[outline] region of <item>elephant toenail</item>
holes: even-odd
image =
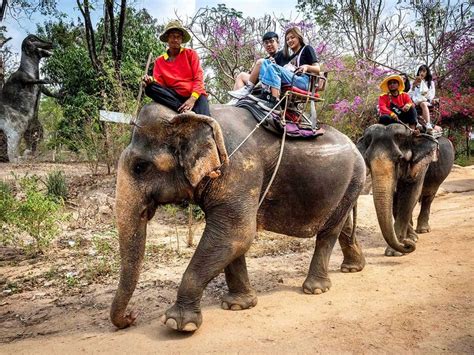
[[[184,328],[183,327],[183,331],[191,332],[197,330],[198,327],[197,326],[195,323],[189,322],[191,323],[186,324]]]
[[[314,294],[321,294],[324,292],[322,290],[318,288],[319,289],[316,289],[314,290]]]
[[[164,324],[166,324],[166,315],[162,315],[160,318],[160,321]]]
[[[221,307],[225,310],[229,310],[229,306],[227,302],[222,302]]]
[[[304,293],[308,294],[312,294],[314,293],[310,290],[306,288],[303,289]]]
[[[235,304],[231,306],[231,310],[242,310],[242,307],[240,306],[241,305]]]
[[[170,318],[166,321],[166,325],[171,328],[175,330],[177,330],[178,329],[176,320],[172,318]]]

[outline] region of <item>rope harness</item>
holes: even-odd
[[[279,156],[274,170],[271,178],[259,202],[258,206],[260,207],[274,180],[278,171],[280,166],[286,139],[286,126],[284,126]],[[285,94],[265,116],[261,121],[257,123],[253,129],[243,140],[228,156],[229,160],[245,143],[255,132],[272,112],[277,108],[286,97]],[[214,173],[222,167],[224,163],[221,163],[217,168],[213,170]],[[202,192],[204,190],[212,179],[209,179],[204,186]],[[221,175],[217,174],[216,177]]]

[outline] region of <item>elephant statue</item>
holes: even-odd
[[[421,200],[422,204],[418,222],[417,230],[424,232],[429,230],[428,220],[430,207],[439,186],[449,173],[453,164],[454,154],[451,142],[443,136],[437,140],[430,135],[417,135],[408,127],[398,123],[387,125],[375,124],[366,129],[362,138],[358,141],[357,146],[363,156],[372,179],[373,198],[379,224],[384,238],[388,245],[385,251],[386,256],[399,256],[413,251],[418,238],[413,228],[412,219],[412,214],[417,202]]]
[[[287,141],[279,164],[281,138],[261,128],[249,136],[257,123],[247,109],[218,105],[211,107],[212,118],[192,113],[178,114],[156,103],[144,105],[140,112],[134,128],[130,145],[122,152],[118,165],[116,193],[116,214],[120,248],[121,264],[120,280],[111,308],[111,321],[117,328],[124,328],[135,322],[136,312],[125,310],[137,284],[144,253],[147,223],[153,216],[158,205],[188,201],[196,202],[205,213],[206,224],[203,234],[179,286],[176,303],[164,314],[162,320],[168,327],[180,331],[195,331],[202,323],[200,303],[205,286],[223,270],[229,293],[222,298],[221,308],[233,310],[249,309],[257,304],[256,294],[249,281],[245,256],[258,230],[265,230],[302,238],[317,236],[314,253],[303,288],[304,293],[318,294],[328,291],[332,284],[328,276],[328,263],[335,242],[338,238],[345,258],[340,268],[344,272],[355,272],[363,269],[365,262],[361,249],[355,238],[355,230],[350,213],[365,182],[366,170],[362,156],[349,138],[330,126],[324,126],[325,134],[317,139]]]

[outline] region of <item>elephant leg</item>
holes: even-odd
[[[308,275],[303,284],[303,292],[310,294],[320,294],[329,290],[331,286],[331,282],[328,275],[328,268],[330,256],[335,243],[342,229],[342,222],[341,226],[318,233],[316,241],[315,251],[312,258]]]
[[[360,271],[364,268],[365,264],[365,259],[360,246],[357,240],[356,241],[355,231],[352,237],[353,228],[352,217],[350,213],[345,222],[342,230],[339,236],[339,243],[344,256],[343,264],[342,262],[341,267],[341,271],[346,273],[349,272],[356,272]]]
[[[162,320],[169,328],[181,331],[195,331],[202,324],[202,317],[200,303],[205,286],[233,261],[246,253],[256,232],[256,219],[235,218],[229,221],[233,214],[226,210],[225,213],[219,213],[217,218],[210,217],[206,219],[206,227],[200,242],[183,276],[178,292],[176,303],[164,313]]]
[[[409,224],[408,223],[407,234],[407,238],[412,240],[416,243],[418,240],[418,236],[415,231],[413,225],[413,218],[411,218]]]
[[[255,290],[251,287],[248,276],[245,258],[245,255],[242,255],[229,264],[225,269],[226,281],[229,289],[229,293],[223,297],[221,305],[223,309],[229,310],[240,310],[252,308],[257,304],[257,298]]]
[[[397,220],[398,210],[398,201],[399,195],[396,191],[394,194],[393,201],[393,217],[395,221]],[[385,251],[384,254],[386,256],[395,256],[400,257],[398,256],[403,256],[404,254],[395,250],[389,246],[387,246]],[[400,234],[399,229],[397,224],[395,223],[394,227],[395,229],[395,233],[398,237]]]
[[[429,223],[429,218],[431,205],[435,197],[435,193],[431,193],[428,195],[422,196],[421,201],[421,207],[417,222],[417,226],[416,231],[418,233],[426,233],[431,231],[431,229]]]

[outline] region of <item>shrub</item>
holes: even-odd
[[[16,197],[5,183],[0,184],[0,193],[1,197],[0,207],[1,231],[0,244],[5,245],[12,244],[20,246],[25,246],[21,237],[26,234],[33,239],[33,243],[27,244],[26,247],[28,253],[33,254],[44,253],[49,245],[52,239],[58,235],[59,231],[59,222],[66,219],[67,215],[61,212],[62,204],[39,190],[39,178],[35,176],[31,177],[24,177],[19,180],[20,190]]]
[[[66,181],[65,174],[61,171],[54,171],[48,174],[46,180],[47,195],[53,199],[58,202],[66,201],[68,194],[68,187]]]

